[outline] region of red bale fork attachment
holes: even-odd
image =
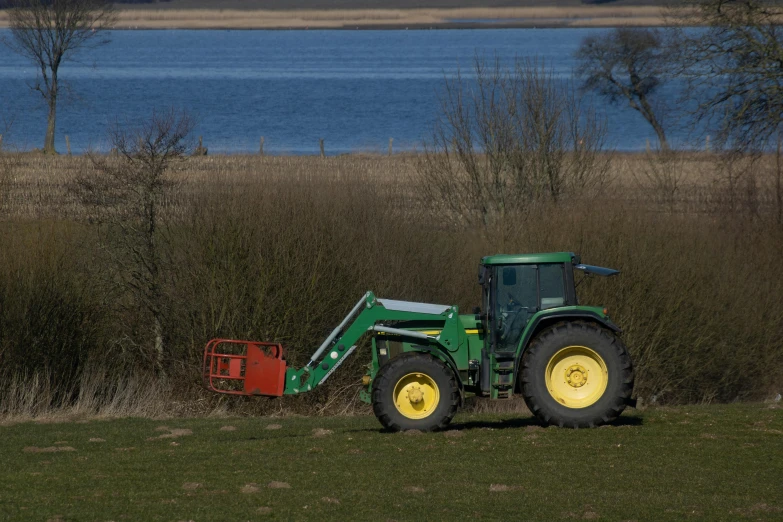
[[[203,381],[206,388],[214,392],[235,395],[255,395],[279,397],[283,395],[285,383],[286,365],[282,345],[278,343],[261,342],[221,339],[215,339],[206,344],[203,363]]]

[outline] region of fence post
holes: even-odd
[[[325,139],[321,138],[319,139],[319,143],[320,153],[321,157],[325,157],[324,140]]]
[[[264,156],[264,137],[262,136],[260,137],[260,141],[259,152],[260,156]]]
[[[71,149],[69,137],[68,135],[65,135],[65,138],[67,150],[67,155],[70,156],[71,154]]]
[[[3,136],[4,135],[0,134],[0,151],[2,151]]]
[[[646,152],[650,153],[650,140],[648,139],[646,139]]]
[[[191,155],[196,156],[206,156],[208,152],[208,149],[203,146],[203,137],[199,135],[198,145]]]
[[[705,151],[710,151],[710,137],[708,134],[705,139]]]
[[[393,153],[393,138],[390,137],[389,140],[388,150],[388,154],[390,157]]]

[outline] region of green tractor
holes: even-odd
[[[207,344],[204,355],[203,374],[205,386],[215,392],[240,395],[282,396],[307,392],[324,383],[355,349],[362,336],[371,335],[372,361],[364,378],[361,399],[372,404],[374,413],[385,428],[394,431],[417,429],[423,431],[446,428],[467,394],[505,400],[520,392],[530,409],[543,424],[577,428],[598,426],[615,420],[628,405],[636,405],[632,397],[634,374],[630,355],[619,336],[620,330],[609,318],[605,308],[578,305],[574,274],[612,276],[620,273],[616,270],[583,264],[573,252],[484,256],[478,270],[484,305],[472,314],[460,315],[456,306],[421,303],[379,298],[368,291],[317,349],[303,369],[288,368],[280,343],[214,339]]]

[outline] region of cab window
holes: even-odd
[[[545,309],[564,306],[566,301],[565,290],[563,264],[541,264],[539,268],[540,298],[540,309]]]

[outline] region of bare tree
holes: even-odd
[[[615,103],[624,100],[651,125],[657,136],[661,149],[667,149],[668,145],[661,114],[665,109],[660,101],[653,101],[656,91],[667,81],[667,56],[665,40],[660,30],[648,28],[617,28],[608,33],[587,36],[582,42],[575,55],[578,62],[577,73],[584,78],[583,89],[593,91]]]
[[[684,20],[683,25],[699,24],[707,26],[707,30],[694,32],[684,27],[679,27],[677,48],[680,52],[681,72],[687,80],[687,93],[700,95],[695,118],[716,129],[718,145],[742,151],[764,150],[774,146],[783,121],[783,29],[780,25],[783,9],[779,4],[755,0],[700,0],[692,2],[692,16]]]
[[[79,50],[99,45],[107,41],[99,37],[102,30],[112,25],[115,20],[115,11],[113,5],[105,0],[10,0],[9,19],[12,37],[4,41],[14,51],[32,61],[39,70],[40,76],[32,88],[41,94],[48,106],[47,129],[44,144],[44,153],[55,153],[54,141],[55,135],[57,102],[60,90],[59,69],[63,62],[71,58]]]
[[[441,113],[422,155],[417,159],[417,170],[423,182],[423,195],[427,207],[469,225],[486,226],[526,211],[532,204],[542,201],[556,202],[568,196],[575,197],[600,185],[607,175],[609,155],[603,153],[606,133],[605,121],[597,117],[594,110],[584,107],[570,82],[558,82],[550,68],[534,60],[517,60],[513,68],[503,68],[497,59],[489,63],[477,57],[473,70],[475,81],[458,75],[448,80],[441,101]]]
[[[176,183],[168,173],[173,165],[185,159],[191,148],[188,137],[194,126],[193,120],[186,114],[170,110],[163,113],[154,113],[150,121],[137,128],[114,127],[110,133],[111,141],[118,154],[107,156],[90,155],[96,172],[81,177],[77,182],[76,189],[82,201],[96,209],[95,220],[106,225],[107,251],[117,269],[110,279],[122,283],[121,290],[130,293],[132,306],[147,312],[151,326],[152,350],[142,349],[158,371],[163,371],[164,347],[163,327],[165,314],[164,292],[164,271],[163,218],[162,208],[163,200]]]

